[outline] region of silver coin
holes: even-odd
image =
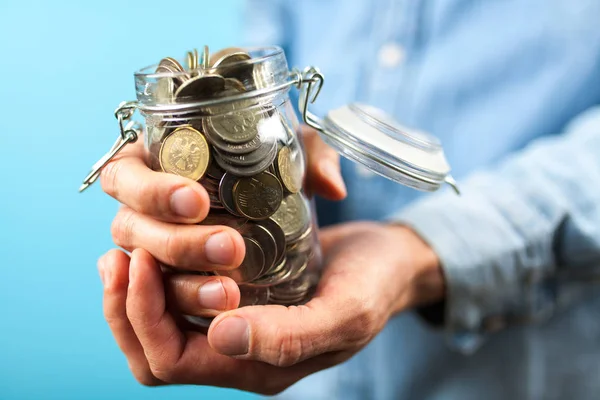
[[[259,243],[264,253],[264,268],[256,278],[261,275],[265,271],[271,269],[277,260],[278,254],[277,242],[271,233],[265,228],[254,223],[247,223],[239,230],[242,236],[251,238]]]
[[[269,300],[269,304],[279,305],[284,306],[297,306],[305,303],[306,298],[306,294],[302,296],[297,298],[298,299],[290,300],[282,300],[275,298],[271,296]]]
[[[221,179],[225,172],[214,160],[215,159],[211,157],[211,159],[207,168],[206,175],[211,177],[217,180]]]
[[[288,251],[292,251],[301,252],[308,251],[312,246],[312,244],[315,239],[313,235],[312,225],[310,223],[307,228],[301,235],[298,239],[289,242],[287,247]]]
[[[287,262],[287,258],[284,251],[284,256],[280,263],[270,270],[268,274],[263,274],[263,276],[272,275],[280,273],[283,269],[285,269]]]
[[[221,201],[219,197],[218,198],[218,193],[219,189],[218,184],[208,183],[202,183],[203,186],[208,193],[211,194],[211,193],[215,195],[219,202]]]
[[[301,299],[307,294],[311,287],[311,280],[308,275],[304,275],[279,284],[275,285],[270,288],[271,295],[271,299],[293,301]]]
[[[210,207],[216,209],[224,209],[224,205],[221,203],[217,194],[212,192],[208,192],[209,197],[210,201]]]
[[[266,141],[262,141],[257,149],[248,153],[240,154],[233,154],[225,152],[219,149],[215,145],[215,152],[220,155],[222,159],[231,164],[238,166],[248,166],[255,165],[269,155],[277,146],[275,141],[271,139],[272,140]]]
[[[279,208],[271,217],[281,228],[285,234],[286,242],[292,242],[299,239],[306,231],[311,221],[309,215],[309,209],[306,201],[301,194],[297,193],[298,194],[290,194],[284,197]]]
[[[208,117],[204,121],[204,130],[210,136],[218,136],[224,141],[236,144],[245,143],[255,138],[258,134],[258,126],[265,113],[263,109],[257,110],[245,108],[241,108],[227,114]]]
[[[271,234],[275,241],[277,250],[275,260],[273,264],[270,269],[265,269],[264,274],[268,274],[273,272],[281,263],[285,258],[286,254],[285,243],[286,245],[285,235],[282,229],[277,223],[270,219],[255,222],[264,228]]]
[[[243,167],[232,164],[221,158],[221,156],[214,151],[214,159],[219,166],[226,171],[238,176],[243,177],[249,177],[260,173],[266,170],[273,162],[276,157],[277,153],[277,148],[278,147],[274,146],[273,151],[264,159],[257,164]]]
[[[193,325],[197,327],[204,328],[209,328],[209,327],[212,322],[214,318],[208,318],[196,316],[187,315],[183,315],[183,318],[188,322]]]
[[[175,90],[175,85],[173,79],[169,77],[159,77],[156,83],[156,89],[154,93],[154,100],[158,103],[168,103],[172,101]]]
[[[207,225],[223,225],[232,227],[238,231],[244,238],[250,238],[258,243],[263,252],[265,269],[271,269],[277,259],[280,250],[278,248],[275,239],[271,233],[265,228],[249,221],[245,219],[226,214],[220,214],[212,215],[211,214],[200,224]]]
[[[227,153],[234,154],[246,154],[256,150],[261,146],[262,142],[259,134],[249,141],[244,143],[235,144],[224,141],[220,136],[216,135],[207,135],[207,138],[210,142],[216,149]]]
[[[270,295],[270,291],[268,287],[257,287],[245,285],[239,285],[240,295],[240,302],[239,307],[260,305],[264,305],[268,304],[269,299]]]
[[[290,271],[290,275],[286,279],[292,280],[296,279],[302,275],[307,268],[310,260],[311,255],[308,251],[304,253],[289,253],[287,257],[286,268]]]
[[[224,90],[224,77],[217,75],[199,75],[186,81],[179,86],[175,93],[175,98],[179,101],[185,101],[191,99],[198,100],[207,99]]]
[[[250,282],[250,285],[253,285],[257,287],[267,287],[271,285],[269,283],[265,284],[261,284],[260,282],[267,279],[272,276],[282,273],[281,271],[285,270],[286,259],[285,256],[284,256],[280,263],[270,270],[268,274],[264,273],[264,272],[257,278],[252,282]]]
[[[210,213],[204,220],[199,223],[200,225],[221,226],[226,226],[230,227],[239,231],[247,224],[248,220],[244,218],[237,217],[226,213],[218,213]]]
[[[239,267],[231,270],[215,271],[215,274],[228,277],[232,279],[237,283],[242,283],[249,282],[260,276],[265,266],[265,255],[261,246],[257,241],[249,237],[243,237],[246,249],[246,253],[243,261]]]
[[[276,295],[271,295],[269,299],[269,304],[274,304],[286,306],[296,306],[305,303],[308,299],[309,291],[297,294],[293,297],[281,298]]]
[[[271,292],[269,302],[273,304],[290,305],[294,305],[302,300],[306,297],[308,293],[308,289],[304,291],[297,293],[285,295],[286,294],[275,294]]]
[[[235,184],[239,178],[235,176],[230,173],[225,173],[222,177],[220,182],[218,191],[220,200],[224,207],[228,211],[234,215],[240,216],[235,207],[235,203],[233,197],[233,188]]]
[[[209,192],[217,193],[219,189],[219,181],[213,178],[211,178],[205,175],[202,179],[200,179],[199,183]]]
[[[255,279],[252,283],[252,285],[259,286],[270,286],[278,284],[286,281],[290,275],[291,271],[284,267],[285,268],[277,268],[277,272],[266,275],[261,276],[259,279]]]

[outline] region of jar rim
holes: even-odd
[[[262,63],[278,56],[285,56],[283,49],[279,46],[264,46],[260,47],[240,47],[239,49],[248,53],[252,56],[250,59],[233,62],[226,65],[229,67],[235,67],[252,65]],[[189,73],[187,71],[177,72],[155,72],[159,64],[155,63],[139,69],[133,73],[136,78],[152,79],[157,78],[185,76]],[[203,71],[207,73],[215,72],[218,68],[209,68]],[[175,60],[181,63],[184,60],[175,58]],[[254,54],[262,54],[260,55],[254,56]]]
[[[299,74],[296,70],[290,71],[285,54],[282,48],[278,46],[263,46],[259,47],[228,48],[236,52],[244,52],[251,56],[247,59],[238,59],[206,69],[198,68],[195,77],[214,75],[221,75],[226,78],[237,78],[237,70],[243,74],[241,83],[246,89],[236,94],[231,93],[226,96],[196,99],[192,96],[177,98],[172,94],[167,93],[156,96],[156,93],[161,93],[158,85],[162,82],[173,80],[184,82],[190,79],[190,72],[181,65],[182,73],[177,72],[177,68],[166,68],[172,71],[156,72],[157,64],[143,68],[134,73],[137,99],[141,111],[149,113],[163,114],[167,113],[186,114],[195,112],[199,108],[215,106],[260,98],[287,91],[293,85],[297,83]],[[223,73],[229,74],[234,73],[232,77]],[[176,79],[180,76],[186,79]],[[169,63],[174,64],[174,59]],[[226,53],[221,57],[227,57]]]

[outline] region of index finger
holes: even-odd
[[[144,161],[144,141],[140,139],[135,143],[128,145],[103,168],[100,178],[103,190],[112,197],[136,211],[167,222],[186,223],[195,223],[204,219],[208,213],[210,206],[210,201],[207,191],[197,182],[181,176],[154,171],[148,167]]]

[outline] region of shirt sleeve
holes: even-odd
[[[278,45],[284,47],[290,46],[290,40],[291,30],[287,29],[292,22],[286,6],[287,0],[246,0],[244,6],[243,18],[244,30],[243,40],[245,46],[257,46]]]
[[[443,325],[457,347],[467,352],[476,349],[486,334],[514,323],[541,321],[551,316],[559,305],[565,304],[562,290],[577,280],[584,285],[600,277],[600,162],[600,106],[580,116],[568,126],[564,133],[535,141],[529,147],[505,160],[495,168],[474,175],[461,184],[462,196],[458,197],[447,191],[437,193],[406,208],[392,218],[411,227],[429,243],[439,256],[447,286],[447,295],[443,305]]]

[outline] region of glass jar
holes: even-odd
[[[147,164],[154,170],[181,175],[200,182],[209,194],[211,205],[209,216],[201,224],[230,226],[239,231],[244,239],[247,252],[241,266],[231,271],[216,271],[203,273],[228,276],[238,283],[242,296],[241,305],[275,304],[296,305],[307,301],[318,282],[322,262],[313,203],[303,191],[306,166],[304,150],[298,136],[299,122],[289,97],[289,90],[294,86],[301,90],[298,109],[305,123],[319,131],[325,141],[343,155],[392,180],[422,190],[436,191],[445,181],[454,186],[440,143],[429,135],[407,129],[382,112],[367,105],[351,104],[332,111],[322,121],[308,111],[308,104],[316,99],[324,80],[317,69],[310,67],[301,72],[289,69],[283,50],[277,47],[243,49],[228,48],[211,55],[206,47],[200,56],[194,49],[181,59],[166,58],[135,73],[137,101],[121,104],[116,113],[122,134],[109,153],[98,162],[84,182],[84,189],[96,179],[101,168],[126,144],[137,140],[141,128],[129,120],[137,108],[145,119],[145,156]]]

